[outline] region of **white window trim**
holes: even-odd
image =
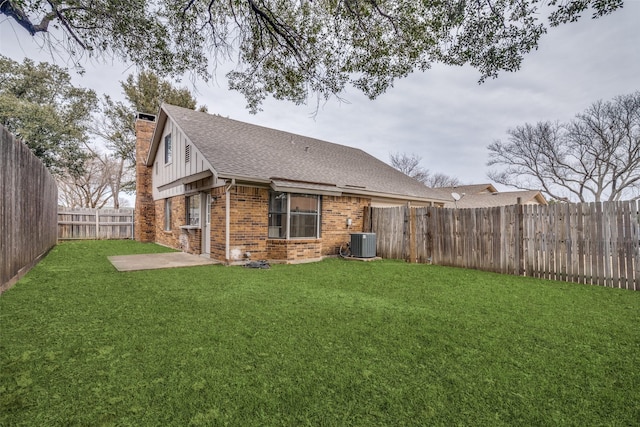
[[[284,192],[287,196],[287,205],[285,215],[285,238],[273,237],[268,237],[268,239],[277,240],[316,240],[321,238],[320,231],[321,233],[321,195],[302,193],[296,193]],[[313,196],[316,198],[317,206],[317,219],[315,235],[314,237],[291,237],[290,233],[291,213],[291,195],[296,195]]]

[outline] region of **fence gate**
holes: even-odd
[[[133,239],[134,225],[134,210],[131,208],[112,209],[70,208],[60,208],[58,212],[58,240],[85,239]]]

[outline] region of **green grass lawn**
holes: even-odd
[[[13,288],[0,296],[0,425],[155,426],[173,425],[294,426],[452,425],[489,426],[605,425],[628,426],[640,424],[640,293],[392,261],[362,263],[333,259],[305,265],[274,265],[269,271],[219,266],[119,273],[108,263],[107,256],[168,250],[158,246],[125,241],[61,243]]]

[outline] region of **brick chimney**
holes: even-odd
[[[155,242],[155,207],[152,190],[152,165],[146,165],[146,161],[150,149],[151,141],[156,125],[155,120],[155,116],[147,114],[139,113],[135,124],[136,140],[136,200],[135,204],[134,235],[136,241],[145,242]]]

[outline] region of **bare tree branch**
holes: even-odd
[[[500,165],[507,169],[489,171],[489,177],[499,183],[523,189],[536,190],[540,188],[551,197],[557,199],[571,196],[581,201],[620,200],[625,197],[632,197],[640,191],[640,91],[629,95],[620,96],[609,102],[597,101],[572,121],[564,124],[540,123],[533,125],[527,124],[508,130],[509,138],[507,142],[497,141],[489,146],[490,155],[489,166]]]
[[[39,32],[46,32],[51,21],[57,17],[57,13],[53,11],[45,15],[38,24],[33,24],[31,20],[24,10],[12,1],[8,0],[0,0],[0,13],[8,16],[12,18],[21,26],[29,32],[29,34],[33,36]]]

